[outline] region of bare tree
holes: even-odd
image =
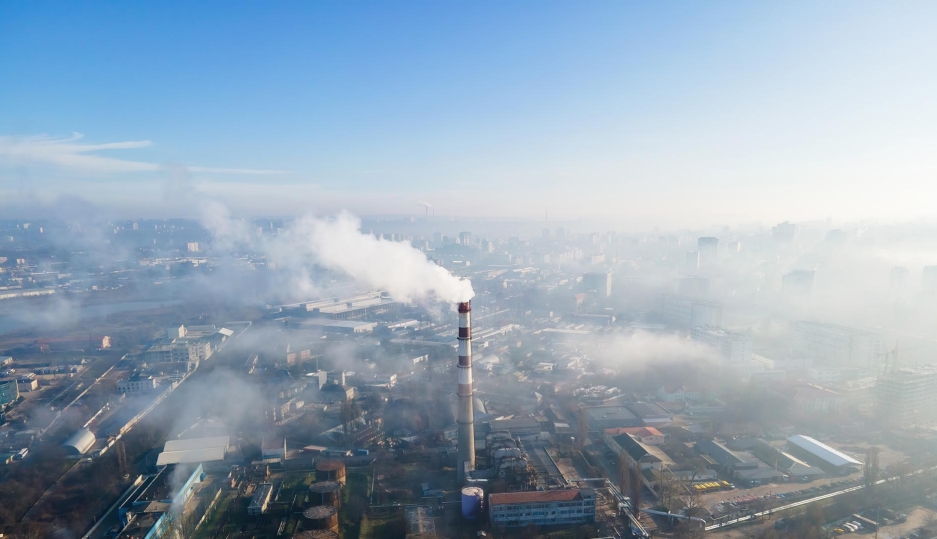
[[[643,485],[641,471],[638,463],[635,462],[630,466],[628,475],[629,495],[631,503],[633,515],[636,519],[639,518],[643,495]]]
[[[617,484],[619,491],[622,495],[626,495],[629,489],[629,484],[630,468],[626,452],[622,450],[618,452],[617,467],[617,480]]]
[[[677,497],[678,491],[678,483],[671,472],[665,468],[662,467],[659,473],[659,498],[663,506],[667,509],[671,509]]]
[[[125,476],[129,473],[129,469],[127,463],[126,451],[124,445],[123,440],[118,440],[115,445],[115,450],[118,463],[118,469],[121,476]]]
[[[867,498],[871,504],[877,505],[876,484],[880,476],[879,455],[879,448],[872,446],[867,450],[864,464],[863,465],[863,481],[865,488]]]
[[[579,449],[583,449],[585,446],[585,442],[588,435],[588,425],[586,409],[580,406],[578,414],[578,435],[579,439],[577,440]]]
[[[866,458],[863,467],[863,477],[864,483],[867,487],[873,485],[875,481],[877,481],[880,471],[879,464],[879,449],[873,446],[868,449],[866,453]]]
[[[169,537],[172,539],[194,539],[199,521],[193,511],[185,511],[185,506],[180,507],[173,507],[170,512],[169,517]]]

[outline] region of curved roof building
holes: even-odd
[[[93,433],[92,433],[86,428],[82,428],[66,440],[63,446],[69,455],[74,456],[79,456],[83,455],[94,446],[96,439]]]

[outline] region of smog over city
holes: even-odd
[[[937,29],[937,4],[917,1],[527,3],[107,3],[0,3],[0,536],[19,539],[291,539],[638,538],[818,539],[852,535],[898,539],[937,537]]]

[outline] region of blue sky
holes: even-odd
[[[419,214],[421,200],[436,205],[438,215],[541,217],[546,209],[556,218],[610,217],[656,224],[701,224],[793,218],[930,218],[937,165],[937,4],[930,2],[715,2],[242,3],[238,2],[3,3],[0,10],[0,199],[14,213],[54,206],[58,198],[80,196],[113,211],[152,215],[190,213],[182,191],[221,200],[240,213],[330,213],[345,207],[359,213]]]

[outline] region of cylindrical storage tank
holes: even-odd
[[[305,510],[303,513],[304,518],[308,520],[309,526],[318,530],[328,530],[337,531],[339,523],[337,508],[330,506],[315,506]]]
[[[315,465],[316,467],[316,477],[317,481],[329,480],[330,481],[336,481],[344,485],[346,481],[346,472],[345,465],[343,462],[335,460],[318,460]]]
[[[339,536],[337,532],[328,530],[310,530],[306,531],[303,531],[293,535],[291,539],[339,539]]]
[[[462,513],[463,517],[470,520],[475,520],[481,513],[484,494],[483,490],[478,487],[466,487],[461,490],[462,495],[461,499]]]
[[[323,481],[315,483],[310,486],[310,497],[312,506],[329,506],[340,507],[341,503],[341,484],[336,481]]]

